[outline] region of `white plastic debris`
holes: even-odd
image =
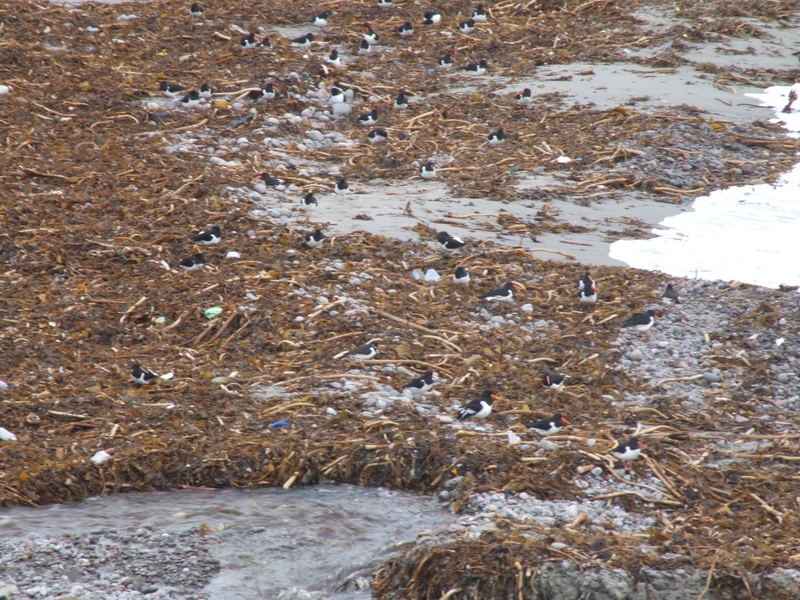
[[[781,346],[785,342],[785,338],[781,337],[780,337],[775,340],[775,345],[777,346]],[[3,389],[1,385],[0,386],[0,390]],[[2,384],[1,380],[0,383],[1,384]]]
[[[93,455],[90,459],[91,462],[98,465],[106,462],[112,458],[111,454],[103,450],[100,450]]]
[[[434,282],[439,280],[440,276],[436,270],[430,267],[424,274],[424,280],[428,282]]]
[[[9,387],[8,385],[5,381],[1,380],[0,381],[0,391],[4,391],[8,389]]]
[[[17,436],[5,428],[0,426],[0,440],[5,441],[17,441]]]
[[[562,155],[555,159],[555,162],[564,164],[573,162],[573,159],[569,158],[568,156]]]

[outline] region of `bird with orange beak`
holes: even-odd
[[[496,394],[492,390],[487,389],[477,398],[460,408],[458,415],[458,420],[464,420],[468,418],[475,418],[480,419],[488,417],[491,413],[494,402],[502,399]]]

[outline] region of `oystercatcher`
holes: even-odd
[[[371,53],[372,49],[371,45],[369,43],[366,39],[362,39],[359,44],[357,50],[358,54],[366,54]]]
[[[376,143],[385,141],[388,137],[388,134],[385,129],[380,128],[376,128],[369,132],[368,138],[371,143]]]
[[[131,376],[134,382],[139,385],[147,385],[160,376],[152,370],[146,368],[142,368],[139,363],[135,363],[132,365]]]
[[[377,122],[378,118],[378,113],[377,109],[373,109],[368,113],[363,114],[358,117],[358,122],[362,125],[371,125]]]
[[[567,376],[548,370],[543,375],[541,379],[543,387],[553,390],[560,390],[563,386],[567,377]]]
[[[570,421],[560,413],[557,413],[551,417],[542,419],[526,426],[531,429],[532,429],[542,436],[547,436],[556,434],[562,431],[564,427],[570,423]]]
[[[176,97],[180,95],[187,90],[186,88],[177,84],[170,84],[163,80],[159,82],[159,87],[163,94],[168,97]]]
[[[626,443],[620,443],[615,447],[609,451],[614,456],[618,459],[623,462],[626,471],[632,470],[628,463],[638,458],[641,453],[642,447],[647,447],[645,443],[640,441],[635,437],[631,437]]]
[[[655,310],[649,309],[644,312],[635,313],[632,315],[622,323],[622,327],[626,328],[630,328],[641,332],[646,331],[652,327],[655,322],[656,316]]]
[[[394,100],[393,105],[396,109],[406,109],[409,105],[408,98],[403,92],[399,92]]]
[[[265,184],[272,187],[276,187],[284,184],[286,182],[279,178],[273,176],[268,173],[264,172],[257,177]]]
[[[185,107],[191,107],[195,106],[200,103],[201,100],[199,92],[195,90],[192,90],[185,95],[181,100],[181,104]]]
[[[257,44],[256,37],[256,33],[250,32],[245,36],[241,39],[240,44],[243,48],[248,49],[254,48]]]
[[[594,281],[587,272],[585,276],[579,281],[579,299],[581,303],[588,304],[592,304],[597,303],[599,288],[597,288]]]
[[[199,244],[206,245],[211,245],[219,243],[221,236],[221,231],[220,227],[215,225],[209,229],[195,233],[193,237],[193,241]]]
[[[364,23],[363,26],[364,30],[363,39],[367,41],[370,44],[377,44],[379,40],[379,35],[377,34],[369,23]]]
[[[426,393],[431,390],[435,383],[439,380],[439,376],[437,372],[432,370],[428,370],[422,375],[415,378],[402,389],[408,390],[413,393],[422,394]]]
[[[327,10],[315,16],[313,24],[318,27],[323,28],[327,27],[328,23],[328,19],[332,14],[330,10]]]
[[[212,87],[207,83],[203,83],[199,90],[199,94],[201,98],[208,99],[212,96],[214,91]]]
[[[302,48],[308,47],[314,40],[314,35],[311,33],[307,33],[303,35],[295,38],[291,40],[292,44],[297,47]]]
[[[303,205],[309,206],[312,205],[318,205],[318,201],[313,192],[309,192],[304,195],[301,201]]]
[[[488,65],[485,59],[481,59],[478,63],[472,63],[466,66],[464,69],[465,72],[476,74],[481,74],[485,73]]]
[[[336,87],[332,87],[330,91],[330,102],[333,104],[344,103],[346,102],[346,98],[345,94],[340,88]]]
[[[414,31],[413,25],[409,22],[405,22],[396,29],[399,36],[403,37],[407,37],[413,35]]]
[[[345,178],[340,178],[335,182],[334,186],[334,192],[338,194],[343,194],[348,193],[351,191],[348,183]]]
[[[196,254],[183,259],[179,264],[185,271],[194,271],[200,269],[204,267],[206,263],[204,255],[201,253],[196,253]]]
[[[352,359],[359,360],[368,360],[374,357],[377,353],[377,343],[372,342],[360,346],[348,352],[347,356]]]
[[[488,136],[488,142],[491,144],[497,144],[501,143],[505,141],[506,137],[502,128],[494,131]]]
[[[488,389],[483,391],[481,396],[471,401],[460,409],[458,415],[458,420],[464,420],[471,417],[478,418],[487,418],[491,413],[494,401],[499,401],[500,397],[495,394],[492,390]]]
[[[421,166],[419,171],[422,178],[429,179],[436,177],[437,172],[435,164],[431,161],[427,161]]]
[[[530,88],[524,88],[523,90],[515,95],[515,100],[518,102],[529,102],[532,98],[532,92]]]
[[[523,286],[515,282],[507,282],[502,286],[493,290],[483,295],[483,300],[491,302],[513,302],[514,290],[518,291],[524,289]]]
[[[664,291],[662,296],[662,300],[667,303],[676,304],[681,304],[679,296],[677,292],[674,288],[672,283],[668,283]]]
[[[441,20],[441,14],[437,12],[433,11],[426,11],[423,16],[424,17],[423,24],[427,25],[431,25],[438,24]]]
[[[340,56],[337,50],[333,49],[328,56],[323,59],[326,62],[336,67],[340,67],[342,65],[342,61]]]
[[[441,68],[449,68],[453,67],[454,61],[449,53],[445,54],[438,59],[438,66]]]
[[[189,9],[190,13],[191,14],[196,17],[199,17],[203,15],[203,9],[200,4],[195,2],[191,4]]]
[[[472,12],[470,16],[476,22],[486,22],[488,15],[484,8],[482,4],[479,4]]]
[[[474,30],[475,26],[475,21],[471,18],[463,21],[459,23],[459,28],[463,33],[468,34]]]
[[[323,243],[324,235],[320,229],[318,229],[313,232],[309,233],[304,237],[306,245],[312,248],[317,246]]]
[[[448,232],[442,231],[437,233],[437,240],[445,250],[450,251],[458,249],[464,246],[465,242],[458,237],[450,235]]]
[[[248,98],[253,101],[266,100],[273,100],[276,96],[276,91],[271,83],[267,83],[264,88],[256,90],[251,90],[248,94]]]
[[[458,266],[453,275],[454,282],[463,285],[467,285],[470,281],[470,274],[468,270],[462,266]]]

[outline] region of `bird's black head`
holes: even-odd
[[[221,234],[221,230],[219,226],[216,225],[211,228],[211,233],[216,236],[219,237]]]
[[[448,241],[451,237],[449,233],[444,231],[442,231],[437,233],[437,241],[441,242],[439,243],[444,243]]]

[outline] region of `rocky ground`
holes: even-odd
[[[374,581],[378,597],[439,597],[456,588],[464,598],[549,595],[545,574],[566,559],[581,568],[623,574],[627,593],[654,598],[670,585],[648,589],[643,572],[688,569],[707,598],[765,590],[775,598],[796,596],[799,528],[797,498],[798,294],[721,282],[676,281],[685,303],[664,308],[657,326],[642,336],[619,331],[624,317],[659,301],[667,277],[632,269],[592,267],[602,298],[591,310],[577,305],[575,284],[586,268],[557,248],[495,243],[476,232],[535,242],[546,232],[568,238],[596,226],[563,221],[550,200],[566,196],[576,206],[630,194],[651,203],[681,203],[723,185],[770,180],[792,164],[798,146],[767,123],[735,124],[680,106],[659,111],[572,105],[557,95],[541,94],[527,107],[496,91],[550,63],[619,61],[627,48],[658,51],[640,64],[673,68],[685,61],[664,48],[678,31],[691,41],[753,35],[752,20],[787,24],[791,4],[679,3],[698,24],[692,30],[653,30],[631,13],[648,3],[495,3],[492,21],[472,36],[421,34],[413,43],[389,37],[370,59],[352,57],[347,73],[337,73],[321,60],[332,45],[350,48],[366,19],[388,32],[405,19],[417,21],[423,6],[405,2],[390,14],[364,2],[336,8],[338,21],[310,51],[299,51],[274,32],[272,51],[242,51],[240,34],[267,23],[285,34],[302,33],[318,5],[207,2],[201,23],[181,3],[43,8],[27,1],[0,8],[6,36],[0,46],[4,92],[0,116],[7,128],[1,178],[7,190],[0,234],[2,333],[0,425],[12,436],[0,443],[0,500],[4,505],[70,501],[97,494],[198,485],[222,486],[299,485],[328,480],[424,491],[481,520],[387,564]],[[357,203],[323,193],[340,174],[357,186],[418,184],[417,166],[435,159],[448,194],[500,206],[469,226],[476,233],[460,254],[444,258],[431,242],[438,228],[455,226],[458,217],[413,218],[413,234],[392,238],[333,230],[323,245],[310,251],[301,236],[319,223],[297,208],[302,193],[314,189],[326,203]],[[366,127],[334,115],[328,92],[340,82],[359,93],[353,112],[380,107],[393,144],[365,144]],[[495,80],[472,80],[460,91],[434,65],[444,51],[464,62],[488,57]],[[159,79],[195,85],[207,80],[222,91],[214,99],[188,110],[159,97]],[[745,78],[756,86],[793,81],[798,69],[706,68],[720,87]],[[485,424],[454,423],[454,409],[489,386],[505,397]],[[196,273],[182,273],[176,263],[197,250],[189,234],[209,224],[222,226],[223,243],[204,249],[209,265]],[[613,464],[605,451],[635,431],[650,445],[633,478]],[[430,367],[444,375],[435,394],[413,402],[399,393],[411,376]],[[524,423],[559,410],[574,424],[548,442],[537,440]],[[526,285],[512,306],[497,308],[481,303],[481,293],[510,279]],[[335,357],[369,339],[379,339],[381,354],[361,366]],[[545,364],[572,376],[558,396],[542,389],[539,379]],[[171,376],[138,388],[127,375],[134,361]],[[275,82],[280,96],[273,102],[251,102],[244,94],[268,80]],[[471,5],[434,2],[452,27]],[[470,267],[474,281],[458,290],[448,277],[457,263]],[[502,149],[484,143],[490,129],[500,126],[513,134]],[[7,542],[10,569],[21,569],[26,546]],[[414,94],[407,113],[388,108],[401,88]],[[520,193],[520,182],[532,174],[551,183]],[[641,236],[643,225],[619,220],[612,229]],[[285,181],[274,189],[256,179],[265,170]],[[433,268],[443,277],[427,284],[411,274]],[[164,585],[191,588],[200,582],[166,579]],[[100,465],[88,460],[101,449],[113,457]],[[81,594],[59,578],[58,594]],[[112,572],[107,591],[123,583]]]

